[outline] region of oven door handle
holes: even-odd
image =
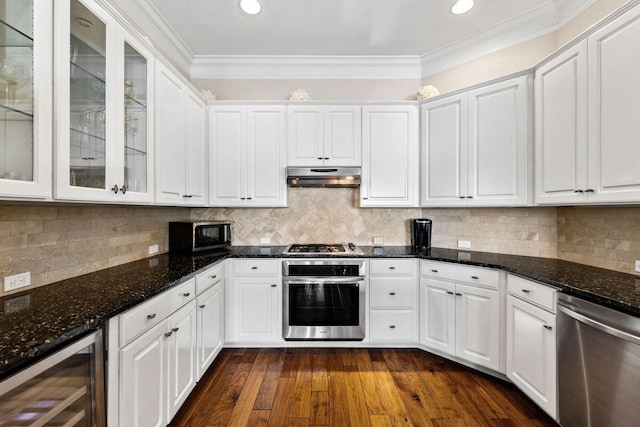
[[[338,284],[357,284],[364,281],[365,277],[325,277],[298,277],[294,279],[283,278],[283,284],[321,284],[325,285]]]

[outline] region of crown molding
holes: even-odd
[[[109,0],[118,6],[128,17],[131,21],[135,22],[137,27],[145,33],[147,40],[152,40],[151,44],[153,48],[163,53],[166,58],[184,74],[188,76],[194,56],[192,51],[176,33],[154,6],[149,0]]]
[[[564,25],[597,0],[566,0],[556,7],[557,0],[547,0],[534,9],[500,24],[478,32],[460,41],[420,55],[354,55],[350,56],[330,55],[195,55],[173,29],[149,0],[107,0],[118,5],[147,35],[147,39],[153,40],[153,47],[162,52],[184,74],[193,79],[385,79],[418,79],[438,73],[489,54],[527,41],[556,30]]]
[[[548,0],[529,12],[522,14],[500,24],[477,33],[460,41],[421,55],[421,77],[426,77],[446,70],[500,50],[511,47],[557,30],[597,0],[572,0],[566,3],[562,10],[556,9],[554,2]]]
[[[243,55],[195,55],[191,70],[191,79],[366,79],[421,79],[420,57],[416,55],[369,56],[295,55],[267,55],[263,56]]]

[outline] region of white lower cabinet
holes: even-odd
[[[428,347],[496,371],[501,371],[501,312],[499,282],[499,272],[481,268],[446,265],[440,263],[422,261],[421,266],[420,291],[420,342]],[[472,285],[461,281],[474,281]],[[482,274],[488,276],[484,282]]]
[[[195,301],[193,299],[166,319],[120,350],[120,382],[119,387],[120,406],[119,426],[163,426],[168,424],[195,385],[196,313]]]
[[[507,358],[507,377],[520,389],[539,406],[555,419],[557,415],[557,389],[556,378],[557,374],[556,339],[555,290],[540,284],[510,275],[508,279],[509,293],[507,300],[506,338],[507,346],[506,354]],[[534,297],[537,295],[544,296],[544,301],[552,301],[552,306],[544,305],[539,302],[543,299]],[[513,282],[518,284],[512,287]]]
[[[199,381],[222,348],[224,341],[224,306],[223,301],[222,283],[219,283],[215,286],[207,290],[197,297],[197,377]]]
[[[227,342],[234,343],[275,343],[280,341],[281,335],[279,308],[281,304],[280,279],[277,273],[278,269],[277,260],[233,260],[233,277],[227,291]]]
[[[417,338],[417,323],[415,302],[417,298],[417,260],[373,259],[370,262],[369,315],[369,341],[374,342],[415,342]]]

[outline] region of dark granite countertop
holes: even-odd
[[[194,276],[200,270],[226,258],[282,258],[286,246],[259,247],[253,246],[235,246],[228,251],[198,255],[185,255],[165,254],[88,274],[6,297],[0,299],[0,380],[44,356],[69,344],[84,334],[99,328],[110,318]],[[558,287],[564,292],[640,317],[640,277],[634,275],[553,259],[436,248],[424,253],[417,253],[409,246],[388,247],[361,247],[364,258],[419,258],[496,268]]]

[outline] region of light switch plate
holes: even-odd
[[[156,243],[156,245],[150,245],[148,249],[149,256],[150,255],[152,255],[158,253],[159,249],[159,247]]]
[[[640,272],[640,260],[635,260],[635,272]]]

